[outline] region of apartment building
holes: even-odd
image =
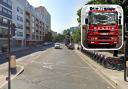
[[[27,46],[32,46],[38,44],[40,44],[48,40],[45,40],[45,39],[47,35],[51,30],[51,17],[49,13],[46,9],[46,8],[42,6],[35,8],[31,5],[29,3],[27,0],[0,0],[0,51],[2,47],[2,46],[6,45],[7,47],[7,37],[8,25],[7,25],[10,20],[11,23],[15,23],[16,27],[16,29],[15,36],[11,38],[11,46],[14,48],[19,48]]]
[[[13,48],[16,47],[20,48],[18,47],[24,47],[25,45],[25,28],[24,26],[25,22],[24,24],[25,20],[24,22],[25,16],[25,10],[26,2],[25,4],[26,0],[12,0],[12,6],[13,4],[12,9],[12,19],[13,21],[11,22],[15,23],[16,27],[16,30],[15,35],[12,40],[13,46]]]
[[[0,50],[1,52],[1,48],[4,46],[7,46],[7,40],[8,34],[7,36],[8,30],[8,23],[11,23],[12,21],[12,1],[10,0],[0,0]]]
[[[26,45],[29,46],[30,46],[43,43],[45,41],[45,37],[50,30],[51,32],[51,19],[50,15],[46,9],[42,6],[35,8],[27,2],[26,4],[25,19],[26,19],[25,21],[26,25],[25,23],[26,31]]]

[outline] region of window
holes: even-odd
[[[3,19],[3,23],[7,24],[8,22],[8,20],[4,18]]]
[[[4,3],[8,3],[8,0],[3,0]]]
[[[23,18],[17,15],[17,20],[23,22]]]
[[[23,36],[23,32],[21,32],[17,31],[17,36],[22,37]]]
[[[12,12],[10,11],[7,12],[9,13],[7,14],[12,15]]]
[[[23,10],[21,8],[17,7],[17,12],[20,12],[18,13],[23,14]]]
[[[8,5],[11,6],[12,6],[12,4],[11,0],[8,0]]]
[[[17,24],[17,28],[22,29],[23,29],[23,25],[19,24]]]
[[[0,6],[0,11],[2,11],[2,6]]]
[[[17,12],[19,12],[19,7],[17,7]]]
[[[8,12],[8,10],[4,8],[3,7],[3,12],[7,14]]]

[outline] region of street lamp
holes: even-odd
[[[14,23],[11,23],[11,21],[8,21],[8,48],[7,52],[8,66],[8,89],[11,89],[11,76],[10,71],[11,73],[10,66],[10,58],[11,52],[10,47],[11,49],[10,41],[11,37],[15,35],[15,29],[16,27]]]
[[[128,81],[127,79],[128,77],[128,37],[127,24],[125,24],[125,37],[124,35],[125,39],[125,52],[124,65],[124,80],[127,81]]]

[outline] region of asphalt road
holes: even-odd
[[[104,80],[91,68],[72,50],[68,50],[64,45],[62,49],[58,49],[50,48],[44,51],[38,51],[36,55],[34,54],[32,58],[24,60],[22,60],[22,62],[20,64],[25,66],[25,69],[23,73],[17,77],[12,81],[12,88],[10,89],[115,89],[111,86]],[[6,86],[2,88],[5,89],[7,89],[7,86]]]

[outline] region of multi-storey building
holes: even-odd
[[[9,21],[16,24],[16,30],[15,35],[16,36],[12,37],[11,42],[13,48],[18,47],[30,46],[42,43],[42,42],[46,41],[45,38],[47,35],[51,30],[51,17],[46,8],[41,6],[37,8],[35,8],[31,5],[29,4],[27,0],[0,0],[0,50],[3,45],[7,45],[7,37],[8,25],[7,25]]]
[[[12,6],[13,4],[12,9],[12,14],[13,12],[12,19],[14,24],[15,22],[16,28],[15,36],[12,38],[15,38],[11,41],[13,41],[12,44],[13,42],[13,47],[24,47],[25,45],[25,27],[24,26],[25,22],[24,24],[25,20],[24,22],[25,16],[24,12],[25,14],[25,3],[26,5],[25,1],[27,0],[12,0]]]
[[[12,1],[10,0],[0,0],[0,51],[3,46],[7,46],[7,38],[8,34],[7,36],[8,30],[8,23],[11,23],[12,21]]]
[[[27,46],[31,46],[34,45],[39,44],[45,41],[45,37],[48,32],[52,30],[50,30],[51,28],[51,21],[50,23],[51,18],[49,13],[48,12],[45,8],[41,6],[37,8],[35,8],[27,2],[26,7],[25,15],[26,19],[25,21],[26,25],[25,28],[26,26],[26,44]]]

